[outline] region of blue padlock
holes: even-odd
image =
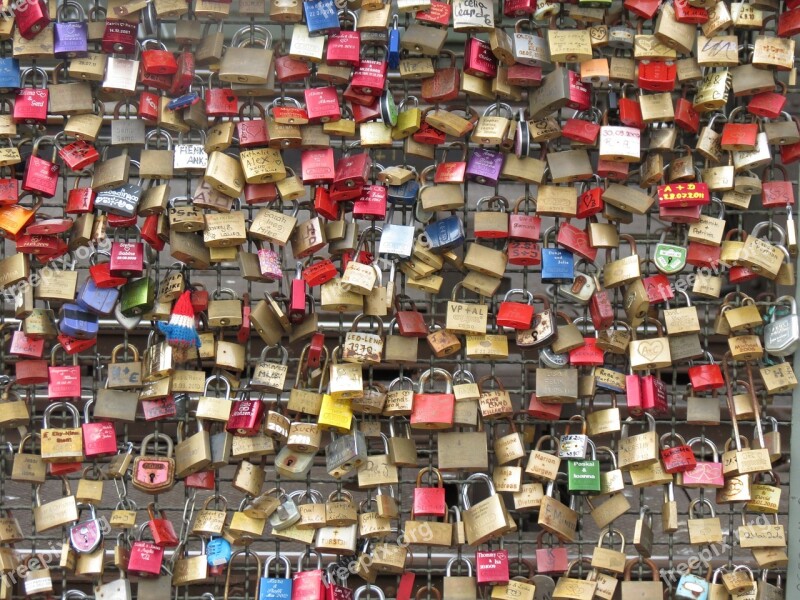
[[[394,15],[392,19],[393,23],[392,28],[389,32],[389,39],[387,59],[388,67],[391,69],[398,69],[400,62],[400,33],[398,29],[398,16]]]
[[[405,204],[409,205],[414,203],[417,199],[420,187],[418,180],[412,179],[400,185],[389,185],[387,191],[387,198],[389,202]]]
[[[690,573],[686,573],[680,577],[675,594],[675,600],[708,600],[709,588],[709,583],[706,579]]]
[[[21,85],[20,79],[21,75],[19,61],[14,58],[4,57],[0,59],[0,93],[7,93],[19,89]]]
[[[278,556],[272,555],[266,559],[264,567],[264,576],[260,578],[259,589],[259,600],[291,600],[292,594],[291,566],[287,557],[283,555]],[[269,577],[269,569],[272,562],[277,559],[285,565],[285,578],[275,578]]]
[[[85,310],[79,305],[71,303],[67,303],[62,306],[59,313],[59,330],[63,334],[76,339],[91,339],[96,337],[98,332],[98,316]]]
[[[315,37],[338,33],[341,29],[337,7],[334,0],[304,0],[303,4],[309,35]]]
[[[620,377],[616,378],[624,384],[622,385],[617,385],[613,382],[616,380],[612,377],[596,377],[596,384],[597,388],[616,393],[624,394],[626,390],[624,386],[625,378],[625,374],[607,367],[603,367],[602,371],[617,373]]]
[[[423,244],[427,243],[427,247],[433,252],[442,253],[453,248],[463,245],[465,240],[465,233],[462,219],[458,216],[453,215],[436,221],[432,223],[425,228]]]
[[[85,310],[100,315],[110,315],[119,296],[119,290],[116,288],[98,288],[94,280],[89,276],[82,286],[77,296],[77,304]]]
[[[232,553],[232,548],[229,541],[222,537],[212,537],[206,547],[206,556],[209,567],[225,567],[230,561]]]
[[[551,227],[545,233],[543,239],[544,246],[541,251],[541,262],[542,268],[541,279],[543,283],[571,283],[574,279],[574,257],[572,252],[559,248],[548,248],[548,238],[551,233],[555,233],[555,227]]]

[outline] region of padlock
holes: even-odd
[[[45,462],[54,463],[68,463],[82,460],[84,456],[82,431],[80,427],[80,418],[77,410],[73,405],[62,402],[56,402],[50,404],[45,411],[43,419],[43,426],[41,434],[42,442],[42,458]],[[55,409],[64,409],[65,407],[71,415],[73,420],[73,428],[48,428],[48,421]]]
[[[175,461],[172,457],[173,445],[172,439],[164,434],[150,434],[143,439],[141,454],[134,458],[132,484],[143,493],[156,494],[172,489],[174,483]],[[156,444],[160,440],[167,442],[166,456],[150,455],[145,454],[148,444],[152,443]]]
[[[548,239],[551,233],[555,233],[556,229],[553,227],[544,232],[544,245],[541,251],[542,261],[542,278],[543,282],[552,283],[571,283],[574,278],[574,258],[572,252],[567,251],[559,248],[550,248]]]

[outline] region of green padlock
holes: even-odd
[[[155,300],[156,288],[156,283],[148,274],[144,277],[129,281],[120,288],[120,310],[123,315],[127,317],[131,317],[143,314],[153,306]]]
[[[601,488],[600,471],[600,464],[596,457],[596,448],[594,443],[588,439],[588,444],[591,450],[591,459],[573,460],[568,460],[568,489],[570,493],[585,495],[586,494],[598,494]]]

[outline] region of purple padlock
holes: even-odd
[[[79,3],[74,0],[68,0],[59,7],[57,15],[58,19],[54,26],[53,34],[54,52],[56,57],[63,58],[83,57],[88,55],[88,25],[83,9]],[[65,20],[77,16],[76,20]]]
[[[491,150],[482,148],[478,148],[473,151],[469,159],[466,169],[466,175],[469,180],[481,184],[489,186],[493,186],[497,185],[502,169],[504,158],[501,152]]]

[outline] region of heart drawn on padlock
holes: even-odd
[[[663,342],[657,340],[647,341],[637,345],[637,351],[641,356],[649,361],[652,361],[660,355],[664,347]]]

